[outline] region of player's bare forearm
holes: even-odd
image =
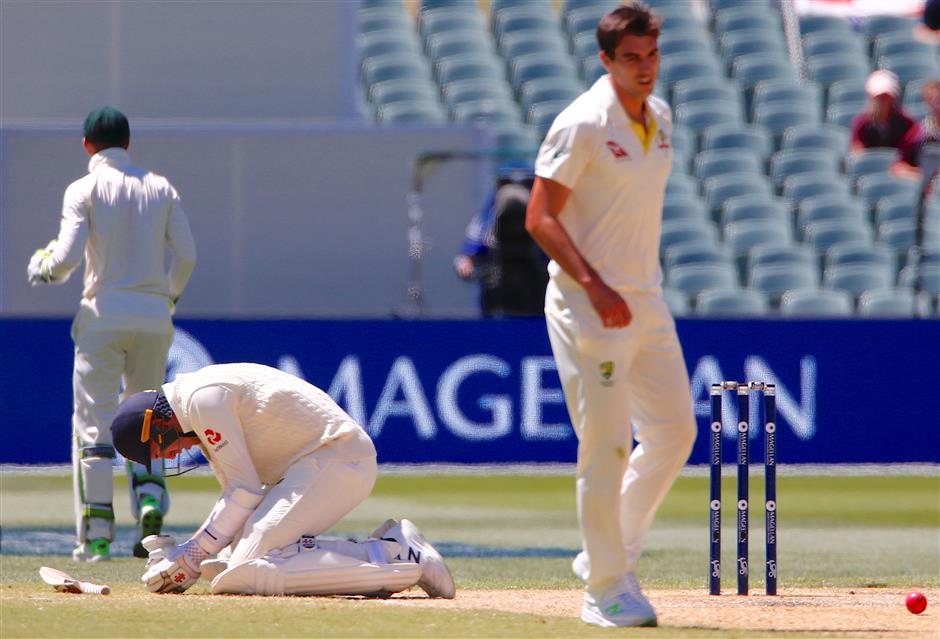
[[[570,276],[583,287],[604,325],[610,327],[623,327],[628,325],[631,319],[631,313],[625,301],[618,293],[608,286],[594,269],[585,259],[558,218],[570,193],[569,189],[556,182],[536,177],[526,214],[526,229],[543,250]]]

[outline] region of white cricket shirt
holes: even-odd
[[[605,75],[556,117],[539,151],[535,171],[539,177],[553,180],[572,190],[570,196],[558,219],[586,260],[612,288],[622,291],[659,292],[662,280],[659,253],[662,208],[666,181],[671,169],[671,112],[666,102],[653,96],[647,99],[647,113],[656,122],[646,129],[653,134],[646,149],[614,92],[609,76]],[[549,273],[561,290],[581,287],[553,260],[549,265]]]
[[[119,148],[107,148],[90,157],[87,175],[72,183],[65,191],[58,240],[49,267],[54,280],[64,281],[85,257],[83,306],[90,306],[97,318],[112,319],[117,326],[129,325],[140,329],[149,322],[164,327],[169,317],[167,298],[178,298],[187,283],[195,265],[195,246],[188,222],[177,193],[166,178],[133,166],[126,150]],[[168,269],[165,262],[168,249],[171,261]]]
[[[260,495],[262,485],[275,485],[295,461],[329,444],[342,440],[351,440],[333,457],[354,460],[376,454],[374,446],[360,426],[322,390],[288,373],[261,364],[238,363],[207,366],[193,373],[181,374],[162,388],[184,431],[192,431],[197,435],[213,470],[223,488],[241,488]]]

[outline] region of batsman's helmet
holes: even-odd
[[[137,393],[124,400],[118,407],[111,425],[112,438],[114,446],[125,458],[146,465],[149,471],[151,463],[151,442],[155,442],[162,452],[180,438],[180,433],[172,421],[174,414],[163,392],[151,390]]]

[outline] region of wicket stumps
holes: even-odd
[[[721,595],[721,504],[722,438],[722,392],[731,390],[737,394],[739,419],[737,429],[737,594],[746,596],[749,591],[749,431],[749,392],[762,392],[764,399],[765,469],[765,517],[766,595],[777,595],[776,522],[776,430],[775,385],[758,382],[738,383],[731,380],[711,385],[710,396],[710,453],[709,532],[710,544],[709,595]]]

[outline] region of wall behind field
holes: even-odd
[[[73,0],[60,1],[4,0],[0,5],[0,111],[5,122],[22,119],[81,118],[104,102],[118,106],[134,117],[174,118],[241,117],[352,117],[356,114],[354,95],[357,62],[351,44],[356,33],[355,2],[299,2],[267,1],[209,2],[105,1]]]
[[[130,152],[136,163],[168,176],[180,192],[197,244],[198,264],[178,310],[178,317],[384,317],[409,311],[406,294],[409,273],[407,199],[415,156],[427,149],[469,149],[488,140],[473,128],[375,128],[365,125],[300,123],[293,121],[244,124],[207,122],[190,125],[134,125]],[[56,236],[63,188],[85,172],[88,159],[80,144],[80,124],[0,129],[0,316],[72,316],[81,294],[81,268],[63,286],[30,288],[25,273],[30,254]],[[426,188],[424,234],[429,246],[422,272],[429,316],[468,316],[476,313],[473,287],[458,280],[451,265],[469,219],[484,201],[492,170],[485,162],[454,162],[440,168]]]

